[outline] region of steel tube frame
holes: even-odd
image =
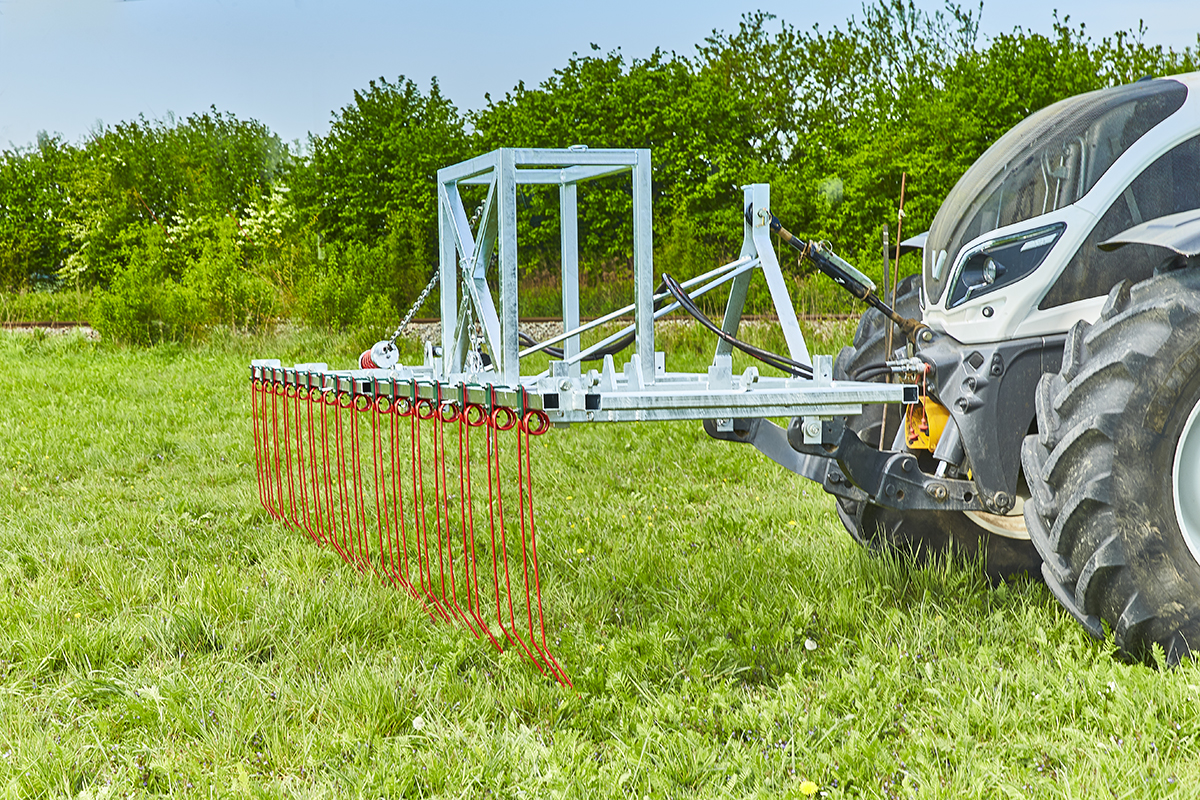
[[[284,368],[276,362],[256,361],[251,369],[256,379],[318,387],[323,391],[416,398],[455,397],[482,404],[544,410],[555,424],[600,421],[710,419],[720,431],[732,430],[731,419],[802,415],[807,424],[838,415],[859,413],[865,403],[916,402],[915,386],[832,380],[832,358],[810,356],[770,239],[770,187],[762,183],[744,187],[743,200],[743,244],[739,259],[688,280],[685,287],[701,286],[697,294],[731,284],[721,329],[736,336],[752,276],[762,269],[792,360],[812,366],[814,379],[760,376],[755,366],[735,376],[730,343],[720,339],[706,373],[667,372],[664,354],[654,351],[654,319],[675,310],[677,303],[655,311],[653,258],[650,153],[646,150],[528,149],[503,148],[440,170],[437,177],[442,328],[440,353],[427,344],[423,364],[383,370],[332,371],[320,364]],[[577,209],[579,183],[626,173],[631,178],[634,276],[634,303],[585,325],[580,325]],[[560,187],[564,333],[523,352],[518,346],[518,297],[517,186],[527,184]],[[620,370],[609,355],[600,368],[582,372],[580,358],[633,329],[635,350]],[[562,341],[565,356],[538,375],[521,375],[520,358]],[[589,348],[582,348],[582,334],[632,310],[633,325]],[[469,372],[467,354],[479,340],[467,324],[468,317],[478,324],[492,365]],[[486,195],[475,221],[469,219],[459,190],[462,186],[486,186]],[[488,267],[494,255],[499,259],[498,287],[489,286]]]
[[[563,305],[564,325],[569,329],[578,328],[578,268],[577,187],[580,182],[632,171],[635,298],[639,356],[649,367],[644,369],[643,379],[653,383],[653,293],[643,291],[643,282],[652,290],[653,263],[650,155],[648,150],[502,148],[438,171],[442,345],[447,375],[462,371],[470,334],[461,328],[460,314],[469,302],[473,315],[483,323],[484,341],[493,359],[495,373],[503,384],[514,386],[520,383],[518,313],[517,185],[558,185],[560,190]],[[483,185],[489,187],[475,239],[459,191],[460,185]],[[486,274],[494,246],[498,246],[500,313],[493,304]],[[572,356],[580,349],[578,336],[567,339],[567,349]],[[461,304],[458,287],[464,287]]]

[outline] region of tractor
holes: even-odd
[[[1004,134],[965,172],[940,207],[928,231],[902,244],[921,251],[922,272],[898,283],[892,309],[869,309],[834,364],[834,380],[901,380],[921,386],[920,402],[905,407],[877,404],[824,426],[820,444],[805,436],[800,418],[787,431],[793,449],[809,458],[803,472],[835,497],[839,517],[853,538],[864,546],[927,558],[937,553],[980,558],[993,580],[1023,573],[1040,576],[1063,606],[1097,638],[1111,631],[1119,649],[1133,658],[1150,658],[1157,646],[1169,664],[1200,648],[1200,98],[1200,73],[1137,82],[1068,98],[1036,112]],[[753,442],[756,425],[744,424],[719,438]]]

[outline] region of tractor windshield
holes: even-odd
[[[938,301],[950,276],[950,270],[963,244],[990,231],[1047,213],[1080,200],[1125,150],[1149,130],[1181,107],[1188,92],[1183,84],[1170,80],[1145,80],[1136,83],[1072,97],[1042,109],[1016,125],[993,144],[962,176],[941,206],[931,226],[924,252],[925,286],[929,303]]]

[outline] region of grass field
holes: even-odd
[[[414,602],[271,519],[257,504],[246,369],[253,356],[349,365],[356,351],[350,342],[300,332],[269,339],[219,338],[196,348],[117,349],[74,337],[0,333],[0,362],[6,383],[0,415],[0,793],[13,797],[111,797],[149,794],[332,797],[968,797],[1133,798],[1200,795],[1200,670],[1192,662],[1170,672],[1120,662],[1109,645],[1092,642],[1037,582],[990,586],[970,567],[919,568],[862,553],[841,528],[829,497],[744,447],[709,441],[697,423],[575,428],[541,436],[535,462],[545,607],[575,691],[542,678],[528,663],[425,616]],[[683,332],[665,346],[689,369],[701,358],[699,337]],[[809,339],[816,352],[835,352],[849,328]]]

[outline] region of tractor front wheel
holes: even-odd
[[[1097,637],[1103,637],[1105,622],[1113,632],[1117,646],[1132,658],[1146,658],[1158,644],[1169,664],[1200,648],[1200,270],[1186,269],[1160,275],[1132,286],[1128,281],[1114,287],[1096,324],[1080,323],[1068,334],[1061,373],[1043,377],[1036,396],[1039,434],[1025,439],[1022,456],[1032,495],[1024,510],[1030,533],[1044,559],[1044,578],[1059,600]]]
[[[883,507],[870,503],[836,498],[838,516],[853,539],[870,550],[903,553],[921,563],[933,556],[949,556],[965,563],[981,558],[988,578],[997,580],[1023,573],[1038,576],[1040,557],[1030,541],[1021,516],[971,515],[956,511],[905,511]],[[834,377],[839,380],[852,380],[859,369],[888,360],[885,338],[888,321],[878,310],[870,309],[862,317],[854,335],[853,346],[844,347],[835,360]],[[902,419],[903,407],[898,404],[888,406],[885,420],[883,404],[864,406],[862,414],[848,419],[846,424],[867,444],[878,447],[881,437],[887,445],[893,441]],[[904,317],[919,317],[919,276],[910,276],[901,281],[897,288],[895,308]],[[903,348],[906,340],[899,328],[893,328],[893,349]]]

